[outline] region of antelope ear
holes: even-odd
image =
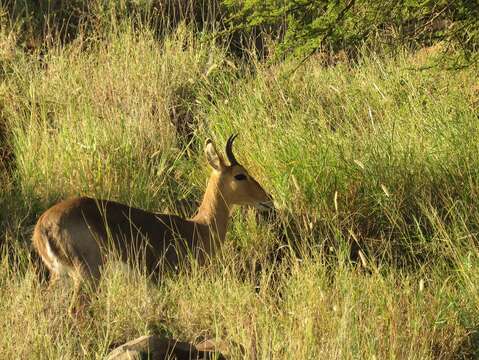
[[[205,143],[205,154],[207,159],[209,163],[215,170],[220,171],[224,168],[226,167],[224,160],[220,154],[217,151],[212,140],[211,139],[207,139]]]

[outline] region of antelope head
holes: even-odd
[[[227,141],[225,151],[229,164],[227,164],[222,156],[217,151],[212,140],[208,139],[205,145],[205,152],[207,159],[213,170],[212,178],[217,178],[217,186],[227,206],[236,205],[252,205],[262,210],[273,208],[273,202],[271,197],[237,160],[233,152],[233,143],[237,135],[231,135]]]

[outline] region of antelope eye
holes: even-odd
[[[246,180],[246,175],[242,174],[239,174],[234,176],[235,179],[240,181],[242,180]]]

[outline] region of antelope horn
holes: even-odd
[[[234,155],[232,149],[233,143],[238,134],[232,134],[228,139],[226,145],[226,154],[231,166],[239,164]]]

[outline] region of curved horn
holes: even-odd
[[[233,143],[238,134],[232,134],[228,139],[226,145],[226,151],[225,149],[226,154],[231,166],[239,164],[235,157],[232,150]]]

